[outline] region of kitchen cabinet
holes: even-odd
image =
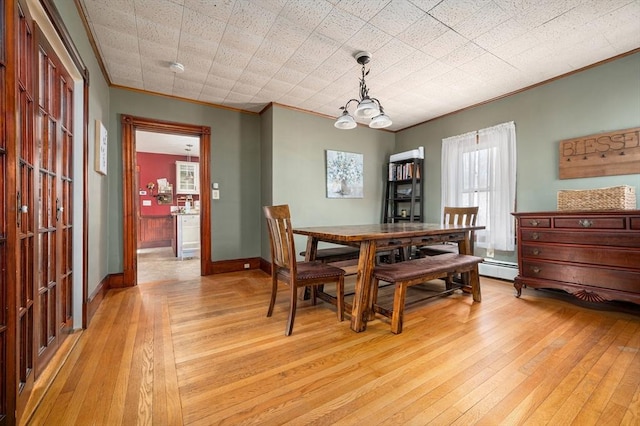
[[[199,194],[199,163],[195,162],[176,161],[176,194]]]

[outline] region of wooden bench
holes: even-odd
[[[323,263],[331,263],[350,260],[357,260],[359,256],[359,247],[343,246],[345,247],[334,247],[328,248],[318,249],[316,253],[315,260],[321,261]],[[299,253],[302,256],[306,256],[306,250]]]
[[[317,250],[315,259],[323,263],[328,263],[332,264],[338,262],[355,261],[357,263],[359,256],[359,247],[343,246],[345,247],[335,247],[319,249]],[[395,251],[392,250],[386,249],[379,250],[376,255],[379,259],[385,256],[391,259],[390,263],[395,262]],[[306,256],[306,251],[303,251],[298,254],[304,257]]]
[[[371,300],[373,311],[391,319],[391,332],[397,334],[402,333],[404,307],[407,287],[423,283],[435,279],[446,278],[459,273],[469,273],[469,283],[474,302],[481,302],[480,284],[478,270],[478,264],[484,260],[476,256],[456,254],[443,254],[438,256],[422,258],[391,264],[377,265],[374,270],[372,280]],[[395,284],[393,309],[389,310],[377,304],[377,297],[379,281],[383,281]],[[447,289],[448,293],[456,289]]]

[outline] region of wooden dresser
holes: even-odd
[[[582,300],[599,302],[613,300],[626,301],[640,304],[640,209],[619,211],[568,211],[513,213],[517,221],[517,243],[519,274],[514,281],[516,296],[520,297],[523,286],[538,288],[553,288],[563,290]]]

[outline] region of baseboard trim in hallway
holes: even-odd
[[[33,416],[36,410],[42,402],[44,397],[68,359],[82,336],[83,330],[77,330],[67,337],[49,363],[49,364],[35,382],[31,395],[19,422],[20,425],[27,425]]]

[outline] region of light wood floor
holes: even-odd
[[[639,425],[640,421],[640,308],[622,312],[583,308],[564,297],[525,288],[522,299],[515,299],[511,283],[482,278],[483,303],[472,303],[471,295],[459,293],[408,306],[403,334],[391,335],[387,319],[375,319],[362,334],[350,331],[348,320],[337,322],[333,306],[321,302],[314,307],[302,301],[291,337],[284,337],[287,301],[284,285],[273,317],[267,319],[269,277],[258,270],[174,282],[163,281],[108,293],[88,330],[83,332],[31,420],[33,425],[183,425],[253,424],[334,425],[434,425],[462,424]],[[412,286],[411,298],[426,293]],[[382,297],[392,289],[381,289]]]

